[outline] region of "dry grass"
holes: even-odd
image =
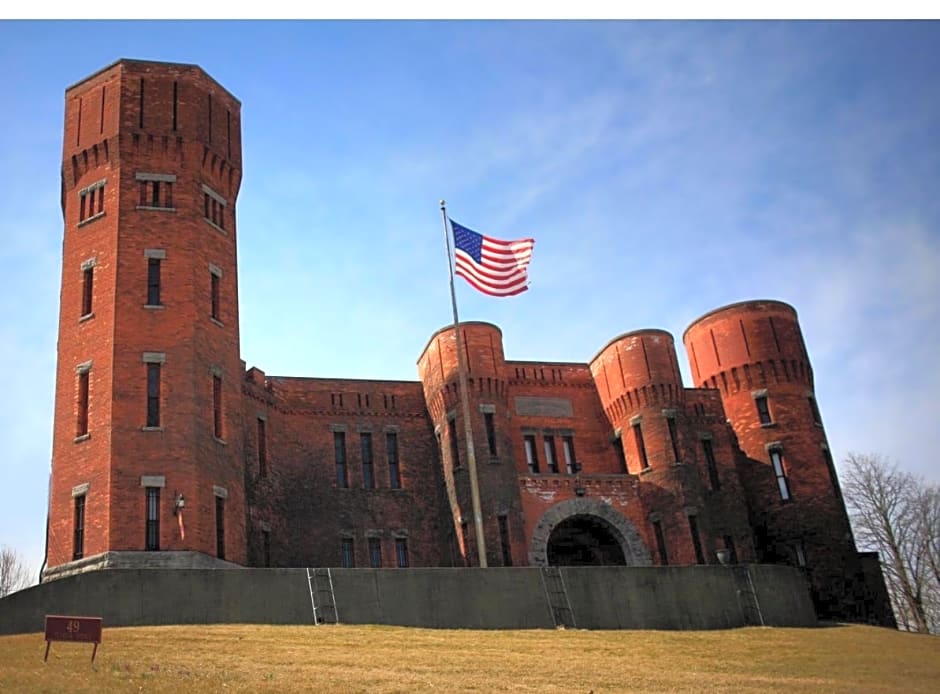
[[[598,631],[470,631],[344,626],[299,627],[287,626],[214,625],[107,629],[95,663],[90,664],[91,644],[53,643],[48,663],[42,661],[45,643],[41,634],[0,637],[0,692],[50,692],[137,691],[197,692],[276,691],[410,692],[423,690],[600,692],[621,691],[866,691],[940,692],[940,639],[859,626],[812,629],[753,628],[710,632]]]

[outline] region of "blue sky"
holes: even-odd
[[[502,327],[507,358],[587,362],[611,337],[636,328],[666,328],[677,338],[697,316],[727,303],[759,297],[786,300],[797,308],[816,375],[817,396],[836,461],[850,451],[881,452],[915,473],[939,480],[940,191],[940,23],[421,22],[0,22],[0,71],[4,76],[4,108],[0,109],[0,312],[0,355],[6,368],[0,427],[6,450],[0,458],[0,543],[17,547],[37,570],[42,560],[51,437],[62,223],[59,204],[64,88],[121,57],[197,63],[242,101],[244,178],[238,205],[242,357],[272,375],[416,379],[415,362],[431,333],[451,321],[439,202],[445,197],[451,217],[485,234],[536,238],[530,291],[512,299],[490,299],[458,284],[461,319],[491,321]]]

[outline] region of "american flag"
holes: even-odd
[[[478,290],[492,296],[510,296],[518,294],[528,289],[527,267],[531,259],[534,242],[532,238],[506,241],[484,236],[450,220],[455,242],[455,273],[462,277]]]

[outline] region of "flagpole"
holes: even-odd
[[[440,204],[442,215],[449,274],[450,291],[452,304],[458,366],[460,398],[464,421],[472,506],[477,543],[478,563],[481,568],[487,568],[486,549],[473,438],[468,393],[467,372],[458,316],[454,282],[453,257],[451,252],[449,228],[445,201],[441,199]]]

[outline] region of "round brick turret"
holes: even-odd
[[[621,432],[629,472],[638,473],[652,468],[661,469],[682,460],[682,444],[676,429],[677,446],[673,446],[669,420],[677,427],[684,398],[684,393],[672,335],[662,330],[648,329],[626,333],[610,341],[589,363],[605,411],[615,430]]]
[[[511,415],[507,394],[506,370],[501,331],[497,326],[483,322],[461,322],[460,327],[461,342],[466,365],[469,405],[488,561],[489,566],[503,565],[497,516],[506,516],[512,531],[513,555],[525,556],[521,506],[512,453],[513,445],[509,424]],[[446,488],[452,511],[458,547],[469,565],[476,565],[476,551],[467,459],[467,442],[460,398],[456,334],[452,325],[433,334],[417,362],[427,405],[438,439]]]
[[[787,562],[805,568],[811,576],[817,605],[823,614],[844,615],[840,601],[847,595],[845,567],[854,565],[856,552],[813,389],[813,374],[795,308],[780,301],[758,300],[729,305],[710,312],[692,323],[683,336],[696,386],[717,389],[745,457],[738,468],[753,515],[758,553],[764,561]]]

